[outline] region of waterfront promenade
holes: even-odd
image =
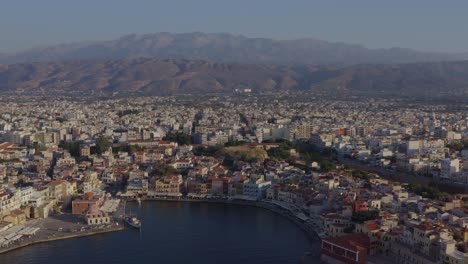
[[[109,225],[91,226],[86,225],[75,216],[70,214],[62,214],[60,215],[54,215],[48,218],[42,219],[29,220],[23,225],[16,228],[17,231],[22,227],[40,228],[39,229],[36,234],[31,236],[23,236],[18,240],[6,246],[0,248],[0,254],[4,253],[24,247],[36,244],[59,240],[102,234],[111,232],[122,231],[124,227],[123,223],[115,222]],[[6,230],[4,236],[15,231],[13,230]]]

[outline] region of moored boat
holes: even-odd
[[[127,217],[126,222],[126,223],[132,227],[137,228],[135,229],[140,229],[141,227],[141,221],[135,217]]]

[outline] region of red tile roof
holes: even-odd
[[[378,224],[377,225],[377,221],[373,220],[375,221],[370,221],[364,224],[366,225],[364,225],[368,230],[372,231],[376,231],[381,229],[380,228]]]
[[[356,233],[358,234],[352,234],[343,236],[335,237],[331,237],[323,238],[323,241],[325,241],[353,251],[358,251],[359,248],[364,248],[368,249],[369,248],[370,240],[365,234],[361,233]]]
[[[434,229],[433,226],[429,225],[431,224],[425,223],[421,223],[420,225],[416,226],[417,229],[425,231],[430,231]]]

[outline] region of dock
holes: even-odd
[[[113,223],[107,225],[91,226],[82,223],[76,216],[65,214],[50,217],[45,219],[39,219],[31,220],[19,227],[6,230],[0,236],[5,239],[10,237],[13,238],[20,236],[18,239],[13,240],[9,243],[4,243],[2,247],[0,247],[0,255],[14,250],[33,245],[48,242],[67,239],[83,237],[120,231],[124,231],[124,223],[118,220]]]

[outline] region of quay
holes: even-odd
[[[67,214],[55,215],[45,219],[38,219],[29,221],[23,226],[39,229],[34,235],[22,238],[6,246],[0,248],[0,254],[2,254],[25,247],[37,244],[60,240],[83,237],[122,231],[124,230],[124,226],[123,222],[119,221],[107,225],[93,226],[89,226],[82,223],[75,216]]]

